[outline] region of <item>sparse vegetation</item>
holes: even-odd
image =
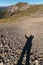
[[[30,16],[37,13],[42,13],[43,15],[43,5],[29,5],[29,9],[28,7],[27,9],[22,11],[18,10],[15,11],[15,9],[12,13],[12,10],[11,13],[8,13],[9,6],[8,8],[3,11],[4,10],[1,11],[0,9],[0,22],[7,22],[16,21],[21,18],[26,16]],[[13,6],[14,8],[14,5],[9,7],[12,7],[10,8],[12,9]],[[20,3],[19,3],[15,6],[20,5]],[[25,4],[27,4],[26,2]],[[1,18],[2,18],[2,19],[1,20]]]

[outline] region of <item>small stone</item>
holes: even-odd
[[[24,57],[24,61],[26,58],[27,57]]]
[[[4,45],[0,44],[0,48],[1,47]]]
[[[16,38],[15,39],[16,41]]]
[[[31,50],[30,54],[33,55],[33,50]]]
[[[37,60],[34,61],[35,65],[39,65],[39,61]]]
[[[39,61],[43,60],[41,59],[43,58],[38,58]]]
[[[17,61],[14,61],[14,65],[17,64]]]
[[[20,50],[16,50],[16,54],[20,55],[18,54],[20,54]]]
[[[8,62],[11,60],[7,59],[7,63]]]
[[[0,65],[3,65],[3,62],[1,62]]]
[[[39,55],[38,58],[41,58],[43,56]]]
[[[34,61],[34,58],[32,54],[30,57],[31,61]]]

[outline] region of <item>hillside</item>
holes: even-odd
[[[29,9],[29,7],[28,3],[18,2],[20,3],[15,4],[17,5],[13,5],[6,7],[0,7],[0,12],[1,14],[0,15],[2,19],[4,15],[5,18],[6,17],[11,16],[15,14],[16,15],[15,13],[18,13],[27,9],[28,7]]]
[[[2,18],[1,22],[2,21],[6,21],[6,20],[10,21],[14,20],[13,21],[17,20],[26,16],[33,16],[31,17],[43,16],[43,5],[31,5],[27,3],[20,2],[15,5],[12,5],[6,8],[1,9],[3,10],[0,9],[0,20]]]
[[[11,16],[15,14],[17,12],[18,13],[24,11],[29,8],[29,7],[28,3],[24,3],[20,2],[15,5],[9,6],[7,10],[7,15]]]

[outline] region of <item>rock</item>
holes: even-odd
[[[14,61],[14,65],[18,64],[17,63],[17,61]]]
[[[3,62],[1,62],[0,65],[3,65]]]
[[[20,55],[20,50],[16,50],[16,54],[19,55]]]
[[[42,58],[41,54],[40,56],[39,54],[38,58]]]
[[[31,62],[32,61],[34,61],[34,56],[32,54],[30,57]]]
[[[30,54],[33,55],[33,50],[31,50]]]
[[[7,59],[7,63],[8,62],[11,60]]]
[[[35,65],[39,65],[39,61],[37,60],[35,60],[34,63]]]
[[[19,11],[23,11],[29,8],[29,7],[28,3],[18,2],[20,3],[18,3],[15,5],[10,6],[7,10],[7,14],[11,16],[12,15],[15,13],[16,13],[16,10],[19,14]]]
[[[41,59],[43,58],[38,58],[39,61],[43,60]]]
[[[0,44],[0,48],[2,48],[2,46],[4,45]]]

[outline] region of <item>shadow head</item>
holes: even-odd
[[[28,38],[33,39],[34,37],[34,35],[30,35],[30,37]]]
[[[25,34],[26,39],[33,39],[34,37],[34,35],[30,35],[29,37]]]

